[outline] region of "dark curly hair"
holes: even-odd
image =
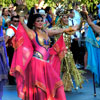
[[[39,14],[34,14],[30,13],[28,20],[27,26],[31,29],[33,29],[33,25],[36,20],[36,19],[41,17],[43,20],[43,17]]]

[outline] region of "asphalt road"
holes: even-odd
[[[66,96],[67,100],[100,100],[100,87],[96,88],[97,95],[98,96],[94,97],[93,86],[92,74],[89,72],[88,71],[85,75],[88,80],[88,82],[86,82],[83,84],[83,88],[81,89],[76,90],[72,90],[72,92],[66,92]],[[17,95],[16,86],[14,85],[6,85],[4,88],[3,100],[22,100],[17,97]]]

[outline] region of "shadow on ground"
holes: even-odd
[[[66,92],[66,96],[67,100],[100,100],[100,88],[96,88],[97,95],[98,96],[94,97],[93,86],[93,81],[91,72],[87,71],[85,72],[88,72],[84,75],[88,80],[88,82],[85,81],[83,85],[83,88],[81,89],[76,90],[72,90],[72,92]],[[4,91],[3,100],[22,100],[20,99],[19,99],[17,95],[16,86],[14,85],[7,85],[4,87]]]

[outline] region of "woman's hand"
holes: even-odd
[[[79,27],[77,24],[76,26],[70,27],[65,29],[64,32],[71,35],[75,33],[75,31],[77,31]]]
[[[64,32],[66,33],[71,32],[75,31],[74,32],[78,30],[78,25],[71,27],[65,29]]]
[[[79,27],[79,25],[74,26],[72,27],[72,31],[77,31]]]

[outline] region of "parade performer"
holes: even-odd
[[[64,40],[66,45],[67,51],[66,55],[65,56],[62,61],[62,66],[61,70],[63,70],[61,72],[63,73],[62,78],[64,85],[64,90],[67,91],[71,91],[73,87],[74,88],[76,89],[76,87],[80,87],[81,89],[84,78],[82,75],[83,72],[80,70],[79,71],[75,65],[74,58],[73,60],[73,55],[70,49],[71,45],[71,35],[75,33],[76,32],[71,32],[73,33],[67,34],[63,33]],[[69,27],[70,29],[71,27],[68,26],[68,15],[66,14],[66,10],[64,14],[64,11],[62,15],[61,13],[61,15],[56,26],[64,29]],[[76,86],[73,85],[73,83],[72,76],[75,82],[75,84]],[[58,36],[55,38],[58,39]]]
[[[95,34],[93,31],[91,27],[89,27],[88,32],[86,39],[86,46],[88,53],[87,67],[87,69],[91,70],[91,73],[92,71],[95,75],[95,79],[96,83],[100,83],[100,70],[98,70],[100,67],[100,63],[99,65],[100,60],[100,56],[99,58],[100,52],[100,40],[98,40],[98,38],[100,39],[100,36],[98,37],[96,39]]]
[[[2,22],[2,17],[0,17],[0,100],[2,100],[3,92],[3,87],[5,83],[6,82],[7,82],[8,77],[8,73],[9,67],[7,55],[5,44],[3,33]]]
[[[86,45],[88,53],[88,54],[87,69],[91,70],[92,74],[93,72],[95,76],[95,82],[99,84],[100,84],[100,56],[99,58],[100,52],[100,26],[94,24],[88,15],[86,15],[87,17],[88,24],[91,26],[88,28],[88,32],[86,40]],[[98,34],[98,36],[97,37],[94,35]]]
[[[51,56],[52,56],[50,50],[50,40],[49,36],[55,35],[70,31],[70,28],[53,30],[42,30],[43,24],[43,19],[41,15],[39,14],[32,14],[28,21],[28,27],[24,24],[23,19],[23,18],[20,19],[21,23],[19,23],[18,29],[16,34],[15,45],[15,50],[12,63],[11,69],[10,71],[11,75],[15,76],[16,77],[17,87],[19,97],[23,99],[24,100],[66,100],[65,94],[64,91],[63,84],[59,76],[56,72],[53,67],[54,67],[52,61],[54,59],[49,59],[52,57],[48,57]],[[56,50],[56,46],[51,47],[54,48],[55,54],[59,56],[60,58],[59,54],[57,54]],[[64,51],[64,49],[62,50],[63,47],[58,47],[62,49],[58,52],[59,53]],[[77,27],[73,27],[72,30],[77,30]],[[61,41],[64,45],[62,37],[61,40],[58,40]],[[63,46],[58,44],[57,44],[59,46]],[[33,31],[33,27],[34,25],[34,29]],[[49,51],[50,53],[50,55],[49,56]],[[56,42],[58,43],[60,42]]]

